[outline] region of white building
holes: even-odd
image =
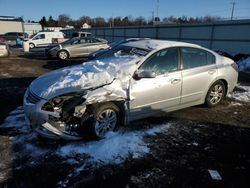
[[[91,25],[90,25],[86,23],[85,22],[82,26],[82,28],[87,29],[87,28],[91,28]]]
[[[8,32],[24,32],[23,19],[20,17],[4,16],[0,16],[0,34],[4,34]]]
[[[40,23],[24,23],[24,32],[28,33],[29,35],[33,35],[33,34],[38,32],[42,30],[42,27]]]

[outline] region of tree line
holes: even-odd
[[[158,24],[173,24],[194,23],[209,23],[222,20],[222,18],[218,17],[211,16],[199,17],[186,17],[188,16],[176,17],[172,16],[163,18],[155,17],[150,19],[146,19],[145,17],[140,16],[135,18],[131,16],[122,17],[118,16],[113,18],[110,18],[106,19],[102,17],[98,17],[92,18],[88,16],[83,16],[78,19],[72,19],[69,15],[65,14],[60,14],[57,19],[55,19],[51,16],[48,17],[48,20],[44,15],[42,18],[39,22],[42,26],[43,27],[66,27],[67,25],[72,26],[76,28],[81,28],[84,23],[88,23],[87,24],[92,26],[93,27],[102,27],[123,26],[140,26]]]

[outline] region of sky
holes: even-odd
[[[82,16],[98,17],[99,16],[106,18],[119,16],[124,17],[130,15],[134,17],[142,16],[147,19],[152,18],[152,12],[157,16],[157,0],[89,0],[91,1],[83,0],[44,0],[40,1],[30,0],[0,0],[0,16],[13,16],[22,17],[26,20],[30,20],[39,21],[44,16],[48,17],[51,16],[56,20],[60,14],[68,14],[73,19],[77,19]],[[230,18],[232,6],[232,2],[236,1],[234,16],[237,19],[250,18],[250,0],[176,0],[172,1],[168,0],[159,0],[159,17],[165,17],[174,16],[178,17],[183,16],[188,16],[197,17],[209,15]]]

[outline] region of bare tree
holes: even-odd
[[[66,27],[64,26],[69,25],[72,20],[69,15],[65,14],[62,14],[58,16],[58,26],[62,27]]]

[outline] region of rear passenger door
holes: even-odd
[[[216,79],[217,75],[217,68],[215,62],[215,56],[211,53],[202,49],[197,48],[183,47],[181,49],[181,58],[182,64],[181,64],[183,83],[182,89],[181,104],[191,103],[199,101],[204,99],[206,95],[208,88],[212,82]]]
[[[92,38],[87,39],[89,40],[88,49],[88,53],[91,53],[96,51],[102,48],[102,44],[98,39]]]

